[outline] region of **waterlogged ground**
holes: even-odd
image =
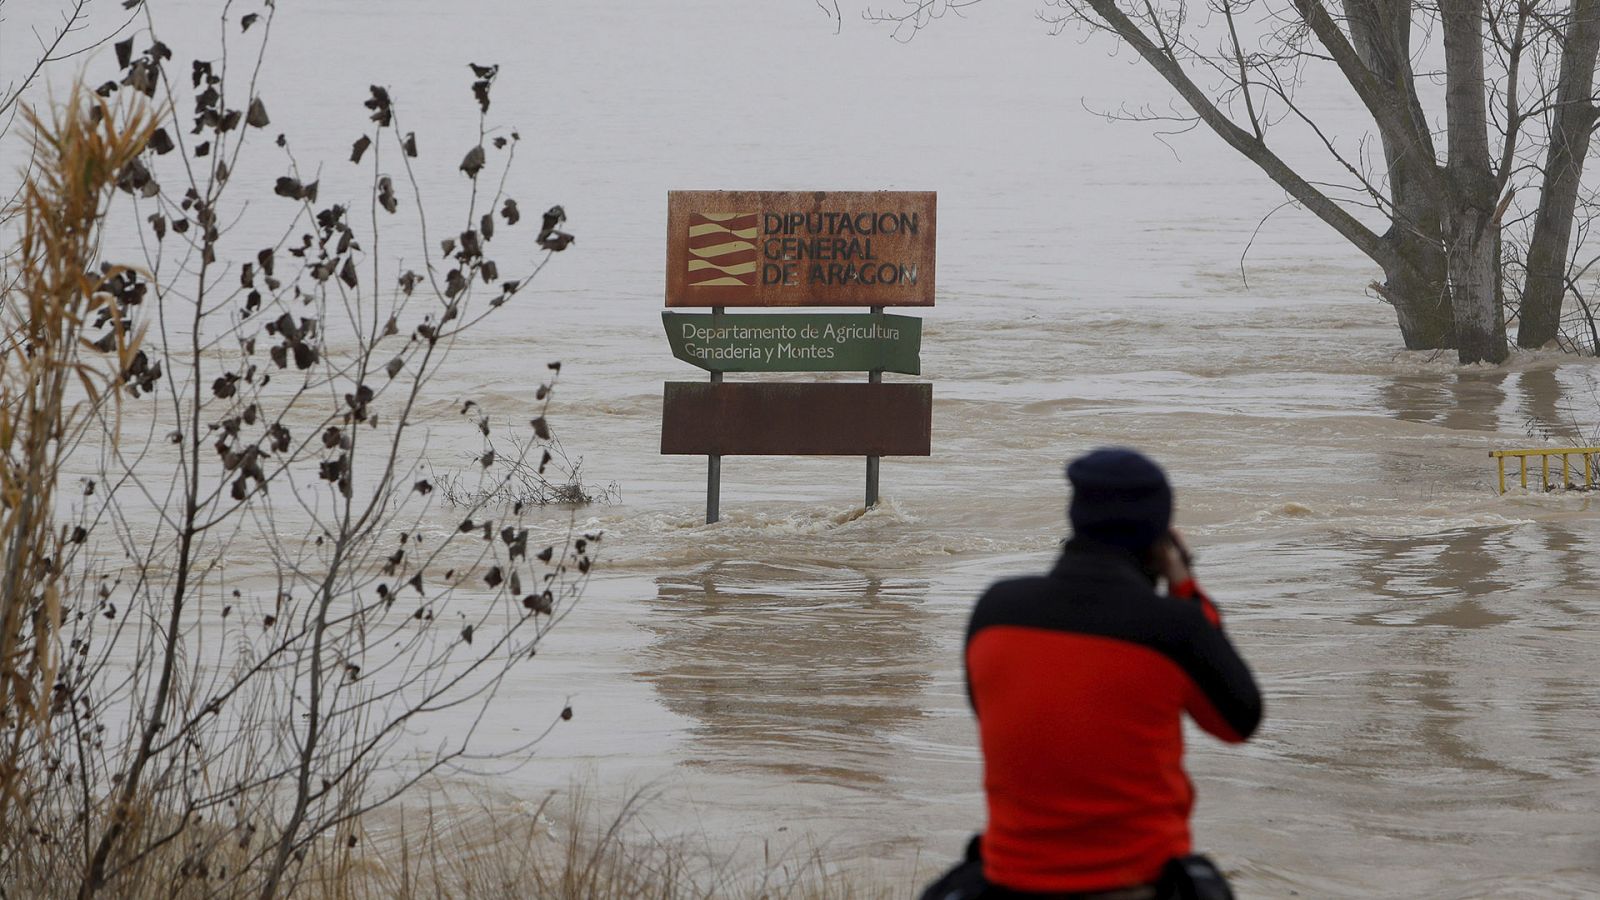
[[[361,125],[367,84],[388,84],[411,118],[459,136],[424,146],[444,161],[422,186],[437,197],[460,189],[454,163],[469,140],[467,61],[502,63],[493,116],[522,130],[522,165],[507,186],[530,209],[561,201],[579,240],[541,276],[536,293],[459,351],[438,398],[428,463],[466,471],[477,437],[452,416],[465,395],[509,421],[526,418],[546,360],[566,361],[553,422],[591,481],[619,483],[623,503],[575,512],[577,526],[606,530],[602,567],[581,604],[500,699],[484,730],[485,747],[522,745],[570,701],[576,714],[492,787],[530,802],[577,779],[606,797],[647,788],[649,825],[750,861],[817,852],[870,878],[901,879],[942,866],[983,823],[979,762],[959,670],[965,611],[990,579],[1045,568],[1063,531],[1063,460],[1098,444],[1137,444],[1168,465],[1205,582],[1266,689],[1269,716],[1258,740],[1241,748],[1191,741],[1199,843],[1234,872],[1241,897],[1580,897],[1598,892],[1600,624],[1594,493],[1495,493],[1490,448],[1590,439],[1600,418],[1600,368],[1551,354],[1519,354],[1505,368],[1456,368],[1449,359],[1399,351],[1390,310],[1363,292],[1376,273],[1303,213],[1283,209],[1250,236],[1281,196],[1202,133],[1160,140],[1084,111],[1166,98],[1157,85],[1100,41],[1046,36],[1028,4],[984,4],[903,46],[847,14],[841,34],[812,3],[543,4],[403,1],[280,9],[262,89],[301,160],[327,158],[323,192],[360,189],[339,167]],[[926,313],[923,377],[936,385],[933,456],[884,462],[884,505],[862,512],[860,460],[730,459],[724,465],[723,523],[702,525],[704,460],[658,455],[661,382],[704,375],[671,359],[660,323],[666,190],[677,188],[901,188],[939,191],[939,305]],[[214,39],[209,4],[157,2],[176,48]],[[239,227],[240,244],[273,232],[267,188],[281,163],[262,152],[261,203]],[[1331,122],[1359,130],[1353,98],[1312,87],[1303,99]],[[481,789],[483,776],[463,774],[451,790]],[[540,527],[565,531],[573,514],[559,512]],[[1310,145],[1290,133],[1285,153]]]

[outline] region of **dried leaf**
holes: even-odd
[[[378,204],[386,211],[392,214],[397,211],[397,200],[394,192],[392,180],[389,176],[383,176],[379,182]]]
[[[245,120],[250,127],[262,128],[270,124],[270,120],[262,100],[258,97],[251,100]]]
[[[321,462],[319,466],[319,478],[331,482],[339,481],[343,476],[347,458],[344,454],[335,459]]]
[[[251,26],[258,20],[260,14],[251,13],[241,17],[241,31],[248,31]]]
[[[388,127],[392,121],[392,102],[386,89],[376,85],[370,85],[370,98],[363,103],[365,107],[374,111],[370,119],[375,122],[381,127]]]
[[[485,577],[486,584],[491,588],[497,588],[504,580],[501,567],[497,565],[491,568]]]
[[[485,164],[486,159],[484,148],[478,145],[469,150],[459,167],[461,171],[465,172],[469,178],[475,179]]]
[[[546,440],[550,439],[551,433],[546,420],[545,416],[540,416],[533,419],[530,423],[534,430],[538,438]]]
[[[560,231],[553,231],[542,235],[538,238],[537,242],[542,248],[554,252],[561,252],[575,240],[575,236],[569,233]]]

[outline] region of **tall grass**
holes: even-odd
[[[114,385],[137,349],[138,337],[122,326],[120,306],[106,288],[122,272],[95,266],[104,211],[120,172],[142,152],[155,124],[142,103],[115,112],[102,100],[75,89],[65,104],[55,107],[48,122],[32,109],[24,109],[25,121],[32,130],[37,167],[24,184],[12,213],[21,216],[21,233],[13,278],[0,306],[0,533],[5,554],[0,573],[0,720],[5,742],[0,751],[0,806],[17,801],[18,757],[31,729],[46,728],[57,666],[53,640],[61,619],[63,580],[70,554],[83,542],[82,528],[57,525],[54,505],[61,464],[92,421],[90,409],[119,396]],[[86,325],[96,319],[112,322],[111,342],[96,349],[82,334]]]
[[[468,898],[489,900],[881,900],[914,895],[917,873],[844,869],[811,844],[792,851],[764,854],[760,861],[745,860],[726,847],[719,851],[694,835],[659,835],[645,820],[652,801],[646,792],[629,792],[609,810],[585,789],[576,788],[558,795],[552,792],[530,808],[501,801],[412,809],[387,827],[365,835],[364,852],[322,868],[309,896],[342,900]]]
[[[660,900],[895,900],[913,895],[921,873],[912,868],[845,867],[812,844],[747,860],[728,850],[713,849],[703,837],[657,835],[642,819],[648,803],[643,793],[630,794],[608,812],[580,788],[527,805],[501,798],[468,804],[437,802],[395,809],[337,843],[319,845],[309,851],[291,896],[305,900]],[[159,896],[184,900],[241,900],[255,893],[229,874],[251,866],[251,845],[226,828],[192,827],[182,840],[161,844],[139,861],[138,869],[101,892],[102,897],[125,900]],[[12,857],[0,882],[0,896],[50,899],[71,897],[74,889],[51,868],[60,861],[51,853],[26,853]],[[146,810],[152,830],[170,827],[152,810]]]

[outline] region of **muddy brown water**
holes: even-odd
[[[441,165],[422,182],[431,197],[454,197],[469,116],[466,61],[503,63],[493,114],[529,138],[510,188],[528,210],[561,201],[579,241],[544,274],[532,299],[460,349],[435,406],[429,464],[465,469],[476,438],[449,413],[467,395],[508,421],[525,419],[546,360],[566,361],[554,422],[591,481],[619,483],[623,503],[574,512],[579,526],[607,530],[602,564],[582,603],[499,699],[482,746],[518,746],[570,700],[576,713],[492,788],[530,801],[575,779],[609,792],[648,788],[652,825],[749,858],[798,849],[895,879],[943,866],[982,823],[979,758],[961,679],[960,638],[969,604],[991,579],[1046,568],[1064,531],[1064,460],[1099,444],[1139,445],[1168,466],[1204,581],[1267,693],[1267,723],[1252,744],[1226,748],[1193,733],[1187,761],[1197,786],[1196,834],[1250,897],[1578,897],[1599,891],[1600,600],[1594,493],[1495,493],[1490,448],[1592,439],[1600,419],[1600,371],[1591,360],[1524,352],[1502,368],[1458,368],[1446,357],[1400,351],[1390,310],[1363,292],[1376,273],[1303,213],[1279,211],[1242,253],[1277,192],[1201,133],[1160,140],[1084,113],[1129,99],[1165,102],[1161,87],[1098,43],[1046,37],[1027,5],[984,5],[903,47],[849,16],[840,35],[812,3],[544,4],[402,0],[376,9],[354,1],[280,10],[263,93],[303,159],[329,158],[323,193],[359,190],[337,166],[362,126],[367,83],[384,83],[430,128]],[[936,189],[940,193],[939,305],[926,313],[923,377],[936,385],[933,456],[884,462],[882,507],[861,510],[861,460],[727,459],[721,524],[702,525],[704,460],[658,455],[661,382],[704,375],[670,359],[660,320],[666,190],[715,187]],[[202,3],[162,2],[174,46],[214,38]],[[1333,121],[1362,128],[1353,98],[1312,89],[1306,101]],[[267,177],[255,209],[230,240],[272,234]],[[1308,136],[1286,133],[1286,152],[1310,151]]]

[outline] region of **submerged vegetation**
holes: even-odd
[[[0,536],[6,544],[0,605],[0,896],[355,896],[372,864],[369,822],[407,794],[476,755],[474,737],[502,685],[573,606],[591,573],[600,536],[575,534],[542,547],[517,509],[488,506],[540,444],[517,436],[505,467],[484,462],[484,494],[460,498],[471,529],[430,527],[442,499],[419,471],[419,410],[461,339],[524,293],[551,256],[572,243],[560,205],[529,223],[503,187],[520,136],[488,122],[498,66],[474,65],[461,95],[477,106],[478,126],[447,158],[429,161],[388,88],[372,86],[348,157],[366,185],[358,202],[329,202],[273,122],[258,88],[275,7],[223,7],[223,42],[213,55],[180,62],[145,5],[114,47],[116,76],[26,120],[36,153],[7,219],[0,381]],[[466,219],[448,230],[427,214],[417,169],[437,162],[455,174]],[[560,364],[551,362],[523,421],[543,439]],[[238,227],[270,189],[273,241],[247,246]],[[553,696],[530,743],[574,713]],[[103,260],[101,249],[134,233],[136,259]],[[495,257],[503,246],[528,268],[502,273]],[[244,150],[271,140],[279,163]],[[529,745],[495,751],[517,760]]]
[[[486,439],[486,450],[467,459],[468,471],[432,469],[432,480],[446,504],[458,508],[522,508],[551,506],[574,507],[621,502],[621,486],[615,481],[603,484],[585,482],[582,457],[572,458],[554,435],[537,439],[532,443],[514,434],[508,440],[509,454]],[[480,425],[487,429],[487,420],[480,419]]]

